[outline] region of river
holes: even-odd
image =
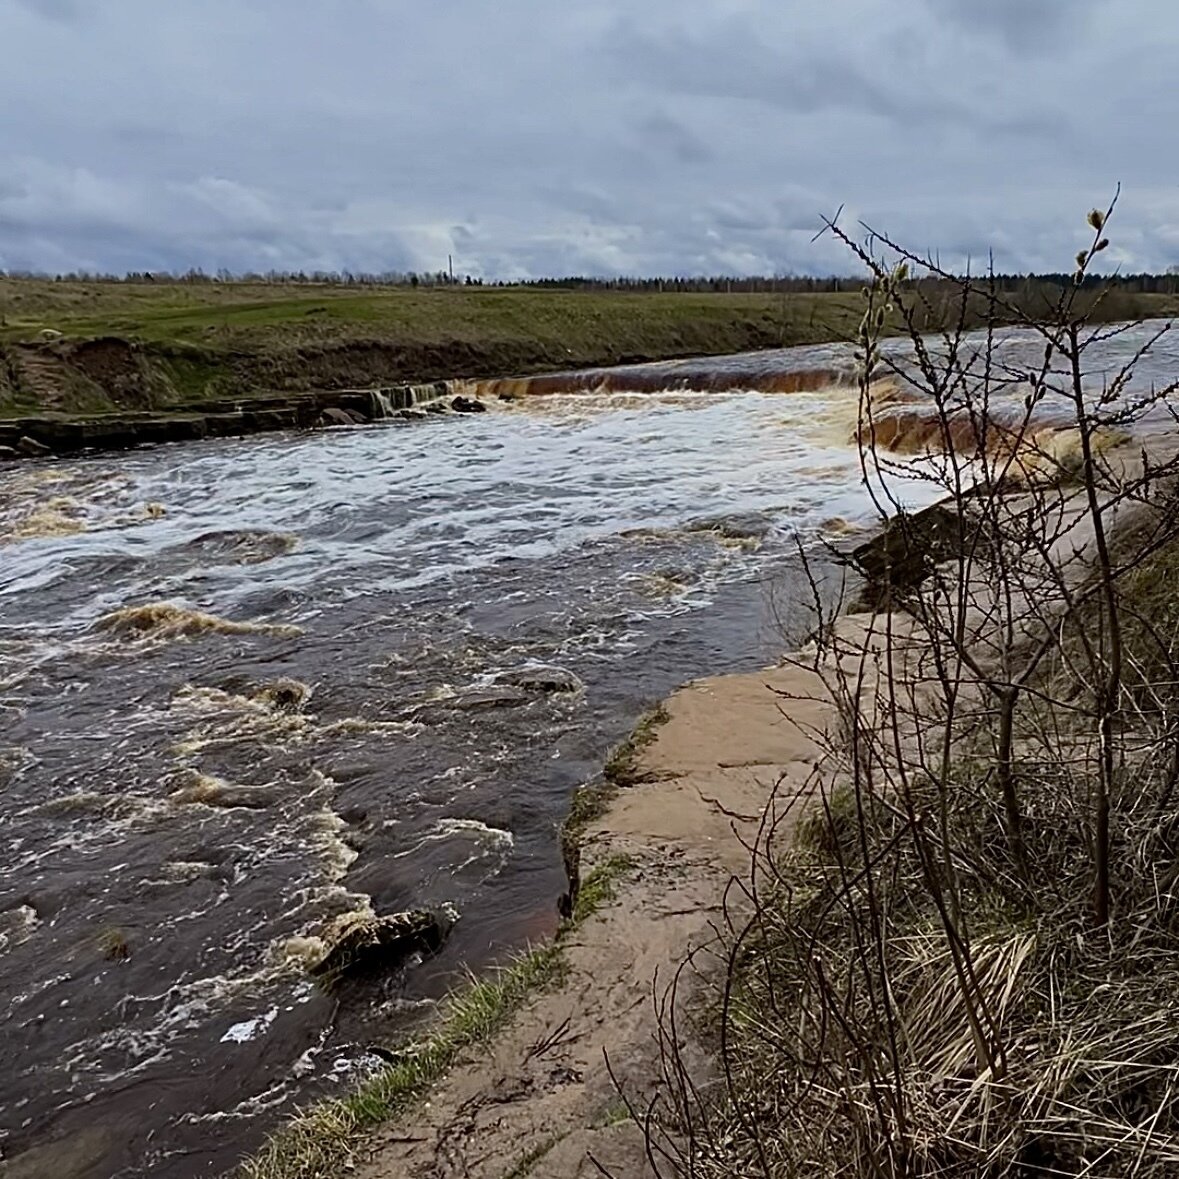
[[[856,405],[847,350],[809,348],[565,380],[564,391],[502,404],[485,414],[164,447],[7,467],[0,502],[0,800],[5,864],[0,887],[0,983],[8,1000],[0,1019],[0,1142],[17,1175],[180,1179],[224,1173],[297,1102],[342,1090],[378,1063],[367,1048],[394,1040],[461,976],[553,932],[565,883],[556,836],[575,786],[592,778],[644,708],[690,677],[764,665],[806,632],[808,587],[798,568],[797,544],[853,533],[873,518],[851,437]],[[448,905],[461,915],[441,953],[337,994],[315,987],[305,971],[332,916]],[[774,384],[756,373],[823,374]]]

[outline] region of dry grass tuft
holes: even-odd
[[[975,856],[962,878],[964,905],[970,917],[971,967],[977,993],[986,996],[987,1039],[1003,1043],[994,1070],[979,1066],[977,1011],[967,1009],[957,961],[944,935],[918,853],[897,819],[860,826],[841,800],[822,818],[811,814],[807,836],[782,868],[780,890],[759,909],[757,932],[742,949],[722,1018],[729,1097],[696,1135],[693,1174],[705,1179],[736,1175],[912,1176],[1171,1176],[1179,1169],[1179,906],[1171,896],[1175,878],[1175,833],[1161,831],[1145,801],[1125,835],[1130,869],[1119,883],[1122,918],[1109,932],[1093,930],[1089,906],[1090,870],[1079,841],[1052,833],[1072,826],[1069,802],[1051,775],[1025,788],[1036,815],[1037,886],[1015,877],[993,814],[981,805],[959,820],[952,837]],[[872,926],[873,911],[887,926],[879,964],[865,963],[863,933]],[[888,979],[897,1021],[891,1028],[865,973]],[[876,891],[846,887],[865,857],[876,866]],[[880,1080],[894,1073],[898,1088],[893,1109],[880,1109]],[[881,1132],[881,1121],[895,1125],[897,1152]],[[933,793],[914,800],[932,809]]]

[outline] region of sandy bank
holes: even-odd
[[[582,851],[582,874],[617,856],[632,864],[619,898],[585,923],[566,945],[567,971],[559,987],[539,996],[486,1053],[455,1070],[418,1114],[373,1141],[374,1157],[357,1172],[371,1179],[416,1176],[499,1177],[524,1174],[552,1179],[602,1174],[593,1159],[624,1177],[648,1173],[642,1136],[625,1116],[610,1072],[640,1101],[648,1100],[662,1085],[653,994],[659,994],[683,962],[692,961],[681,982],[691,989],[693,970],[708,971],[727,888],[749,872],[748,843],[774,793],[783,801],[813,787],[813,767],[821,748],[808,733],[831,726],[835,716],[817,675],[800,668],[782,667],[757,673],[702,679],[683,688],[666,701],[667,720],[638,758],[644,780],[620,792],[606,815],[586,829]],[[806,698],[787,703],[779,693]]]

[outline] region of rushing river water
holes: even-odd
[[[766,664],[807,626],[795,541],[852,529],[872,518],[850,437],[856,395],[829,384],[849,361],[840,349],[800,349],[704,364],[661,366],[668,394],[555,394],[481,415],[172,447],[5,469],[0,514],[0,805],[5,863],[0,890],[0,1131],[15,1175],[184,1177],[221,1174],[297,1101],[340,1090],[374,1062],[366,1047],[390,1040],[469,967],[482,966],[553,929],[564,877],[555,835],[575,786],[593,777],[644,706],[693,676]],[[462,915],[440,955],[336,994],[315,988],[305,971],[325,922],[341,913],[446,906]],[[824,371],[786,396],[740,390],[744,373]],[[697,393],[720,370],[729,392]],[[128,615],[127,608],[163,603],[179,609]]]

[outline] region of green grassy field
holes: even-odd
[[[575,352],[602,346],[607,331],[642,349],[649,337],[668,339],[678,332],[691,339],[723,337],[739,326],[790,343],[798,336],[827,339],[832,331],[844,331],[859,318],[856,293],[803,295],[584,292],[501,288],[363,288],[235,283],[190,285],[178,283],[96,284],[0,279],[0,341],[28,340],[45,327],[74,336],[114,334],[150,341],[186,341],[191,343],[284,345],[377,337],[412,343],[487,343],[533,336],[544,342],[561,342]]]
[[[846,339],[853,335],[863,310],[859,292],[802,294],[653,293],[502,288],[368,288],[250,283],[96,283],[0,278],[0,416],[51,410],[68,413],[108,410],[177,408],[192,401],[259,393],[284,393],[464,377],[521,375],[548,370]],[[1166,314],[1177,300],[1139,295],[1135,313]]]
[[[65,412],[176,407],[192,401],[251,393],[282,393],[464,377],[520,375],[547,370],[776,346],[846,337],[861,314],[857,295],[635,294],[466,288],[429,290],[224,284],[92,284],[0,279],[0,414],[13,415],[47,409]],[[117,357],[109,345],[100,363],[94,348],[78,352],[79,342],[113,338],[130,344],[136,354]]]

